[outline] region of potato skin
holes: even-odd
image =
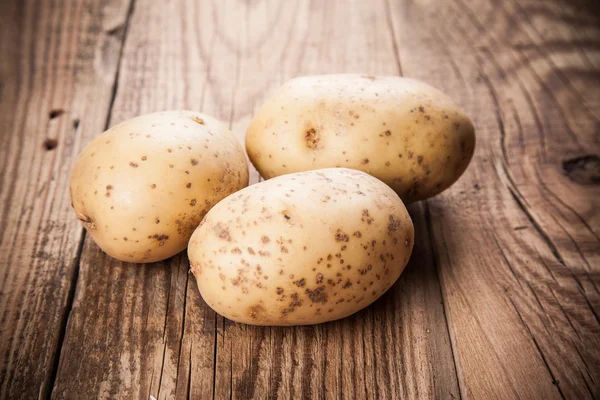
[[[466,168],[473,154],[475,143],[474,127],[468,116],[445,94],[422,82],[400,77],[380,77],[350,74],[299,77],[287,82],[266,103],[251,122],[246,134],[246,149],[250,159],[262,176],[267,179],[284,174],[328,167],[345,167],[361,170],[376,177],[392,187],[405,203],[425,199],[441,192],[457,180]]]
[[[299,325],[320,323],[346,317],[369,305],[391,287],[403,270],[412,251],[415,230],[405,207],[395,192],[382,182],[363,172],[342,168],[332,168],[286,175],[253,185],[224,199],[209,212],[191,238],[188,250],[191,268],[206,303],[220,314],[235,321],[257,325]]]
[[[104,132],[90,143],[80,154],[74,164],[70,181],[71,203],[79,219],[101,249],[116,259],[137,263],[155,262],[172,256],[185,249],[191,235],[209,209],[224,197],[248,185],[248,167],[242,148],[233,135],[221,122],[207,115],[190,111],[171,111],[144,115],[124,122]]]

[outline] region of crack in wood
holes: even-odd
[[[73,308],[75,293],[78,285],[81,259],[84,244],[86,236],[86,231],[82,229],[74,262],[73,271],[70,282],[69,292],[65,309],[65,313],[59,334],[57,346],[54,356],[56,360],[52,368],[49,379],[47,383],[46,390],[49,399],[52,395],[59,370],[60,363],[62,356],[62,350],[63,346],[69,319]],[[125,20],[125,31],[121,41],[120,49],[114,81],[113,92],[108,108],[108,112],[106,120],[105,129],[107,128],[110,120],[110,114],[113,106],[116,93],[116,82],[118,79],[118,72],[120,68],[120,64],[130,18],[133,8],[133,4],[135,0],[131,0],[130,5]],[[57,117],[65,111],[61,110],[59,114],[50,114],[50,119]],[[79,123],[79,118],[73,126],[73,130],[77,130]]]
[[[73,307],[75,295],[80,269],[80,264],[86,233],[85,229],[81,229],[81,239],[78,244],[76,256],[73,262],[73,271],[70,280],[70,285],[65,308],[63,314],[61,328],[59,332],[58,340],[54,357],[55,359],[45,388],[40,393],[47,392],[47,398],[50,399],[52,395],[55,381],[57,377],[62,356],[62,350],[65,339],[68,323]]]
[[[518,284],[523,288],[523,286],[521,280],[516,273],[512,265],[509,261],[504,251],[497,238],[496,234],[492,234],[492,237],[498,249],[508,268],[512,274]]]
[[[521,314],[512,299],[508,297],[509,300],[516,312],[520,320],[526,331],[529,335],[539,354],[546,368],[552,379],[552,382],[556,387],[562,399],[566,399],[559,385],[559,383],[556,379],[539,345],[537,340],[524,320]]]

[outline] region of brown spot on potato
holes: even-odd
[[[270,242],[270,238],[267,236],[262,236],[261,239],[262,243],[265,244],[269,243]]]
[[[353,235],[358,238],[360,238],[362,235],[360,231],[355,231]]]
[[[282,310],[282,316],[286,316],[288,314],[292,312],[298,307],[302,306],[303,302],[299,298],[298,294],[294,292],[291,296],[292,301],[291,302],[286,309]]]
[[[132,161],[128,163],[130,164],[129,165],[134,168],[137,168],[138,166],[138,164]]]
[[[214,230],[216,234],[220,239],[225,240],[229,242],[232,240],[230,234],[229,229],[221,224],[222,223],[219,223],[215,225]]]
[[[194,166],[198,164],[198,160],[194,159],[191,159],[190,161],[192,166]]]
[[[188,182],[186,185],[186,188],[191,188],[191,183]]]
[[[160,234],[156,234],[148,236],[148,239],[154,239],[158,241],[160,246],[162,246],[164,245],[164,241],[169,239],[169,237],[168,235]]]
[[[366,222],[370,225],[374,220],[370,215],[368,209],[363,209],[362,214],[361,222]]]
[[[418,165],[419,164],[421,164],[423,160],[423,156],[419,155],[417,158]]]
[[[343,232],[339,229],[338,229],[335,236],[335,240],[338,242],[348,242],[349,240],[349,239],[348,235]]]
[[[324,276],[323,275],[322,273],[317,273],[316,278],[316,282],[317,284],[321,284],[323,281]]]
[[[394,232],[396,232],[401,225],[401,221],[395,216],[393,215],[389,215],[388,232],[390,235]]]
[[[147,160],[147,156],[142,156],[141,159],[142,161],[146,161]]]
[[[204,120],[196,116],[192,117],[190,117],[191,120],[199,124],[204,125]]]
[[[196,199],[192,199],[190,203],[189,203],[192,207],[196,205]]]
[[[307,147],[312,149],[316,149],[318,146],[320,139],[315,129],[311,128],[312,129],[307,130],[305,134],[305,138]]]
[[[234,254],[241,254],[242,252],[240,248],[238,247],[234,247],[236,248],[231,249],[231,253]]]
[[[281,252],[284,253],[288,253],[288,249],[284,246],[282,245],[280,248]]]
[[[255,255],[255,252],[252,247],[248,247],[247,250],[249,254],[254,255]]]
[[[156,187],[156,184],[152,184],[151,187],[153,189],[157,188]]]
[[[368,158],[364,158],[366,159],[361,160],[361,164],[364,165],[368,164],[369,163],[369,159]]]
[[[305,279],[306,278],[302,278],[298,280],[293,282],[293,284],[299,287],[304,287],[306,282]]]
[[[264,308],[261,304],[257,304],[248,308],[248,315],[249,317],[254,319],[259,318],[262,313],[264,313],[265,309]]]
[[[328,297],[325,291],[326,291],[326,287],[324,285],[312,290],[308,288],[306,290],[307,297],[308,296],[312,303],[319,303],[323,304],[327,303]]]

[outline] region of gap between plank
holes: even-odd
[[[450,346],[457,383],[459,390],[459,398],[463,398],[463,393],[466,389],[462,380],[462,370],[459,374],[460,366],[455,355],[455,350],[456,344],[450,327],[450,323],[448,316],[447,304],[441,282],[440,266],[438,260],[437,253],[433,244],[434,243],[433,238],[432,230],[431,215],[428,202],[423,200],[424,205],[425,219],[430,248],[432,253],[432,257],[438,280],[438,286],[443,304],[443,308],[442,308],[448,334],[450,341]],[[465,393],[464,398],[468,398]]]
[[[70,280],[70,285],[67,297],[67,301],[62,319],[63,323],[59,331],[58,339],[56,349],[54,353],[55,357],[47,384],[47,391],[46,389],[47,399],[50,399],[53,392],[54,386],[58,373],[58,369],[60,362],[62,349],[66,332],[67,325],[73,306],[77,282],[79,277],[80,263],[81,258],[86,235],[86,230],[82,228],[81,238],[79,242],[75,258],[73,264],[73,271]]]
[[[47,398],[51,399],[55,384],[58,374],[58,370],[62,356],[62,351],[69,319],[74,303],[75,294],[79,277],[82,253],[87,231],[83,228],[73,265],[73,270],[70,281],[70,285],[65,308],[62,319],[63,322],[59,334],[55,354],[54,352],[55,359],[46,385],[47,389]],[[135,0],[131,0],[127,11],[123,35],[122,37],[112,91],[104,130],[108,129],[110,121],[118,87],[119,71],[120,70],[124,44],[127,36],[130,20],[133,13]]]

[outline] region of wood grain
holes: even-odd
[[[254,327],[235,324],[214,314],[200,299],[193,277],[183,274],[187,269],[186,255],[155,265],[143,267],[107,260],[88,238],[83,250],[80,275],[54,392],[55,398],[70,398],[77,394],[89,397],[134,398],[152,395],[158,398],[308,398],[341,398],[458,397],[458,388],[435,267],[429,249],[422,207],[412,209],[422,239],[408,271],[389,294],[368,310],[343,321],[311,327],[285,328]],[[372,5],[357,1],[347,7],[343,2],[322,4],[232,1],[217,3],[178,2],[167,4],[137,0],[125,43],[111,124],[142,113],[171,108],[196,108],[229,122],[241,141],[254,110],[285,80],[299,74],[337,72],[349,70],[396,75],[399,69],[389,25],[375,26],[369,22],[386,18],[386,5],[383,1]],[[352,23],[351,37],[342,28],[344,23]],[[84,328],[97,324],[110,330]],[[332,41],[321,41],[323,36],[333,37]],[[253,169],[252,182],[259,180]],[[91,356],[82,361],[81,352]]]
[[[0,192],[0,398],[216,398],[397,399],[456,398],[591,399],[600,397],[600,90],[600,10],[593,0],[485,0],[373,0],[290,1],[262,0],[62,0],[50,2],[6,0],[0,6]],[[375,304],[345,320],[305,327],[254,327],[234,323],[214,313],[200,297],[185,252],[161,263],[143,266],[118,262],[106,256],[82,230],[70,209],[67,189],[70,164],[80,149],[108,126],[147,112],[183,108],[205,112],[228,122],[241,142],[251,117],[275,88],[296,75],[339,72],[402,75],[424,80],[453,96],[473,117],[478,135],[476,154],[464,177],[441,196],[408,207],[416,229],[415,252],[398,282]],[[251,167],[251,183],[260,181],[257,172]]]
[[[478,133],[478,147],[473,165],[453,190],[427,202],[432,233],[461,389],[462,397],[489,398],[491,393],[501,398],[594,398],[599,394],[600,330],[598,322],[600,252],[598,210],[600,192],[592,172],[583,172],[587,154],[592,154],[587,169],[593,171],[598,154],[597,90],[581,84],[587,75],[598,72],[585,60],[590,48],[572,46],[578,41],[574,30],[562,30],[558,45],[548,46],[541,27],[574,17],[575,9],[556,2],[537,2],[538,9],[518,1],[491,3],[458,0],[432,9],[410,1],[395,5],[392,15],[405,74],[428,81],[459,98],[474,118]],[[411,20],[429,20],[430,27],[410,25]],[[568,172],[570,164],[581,173],[578,178]],[[533,24],[526,16],[534,11],[539,13]],[[545,9],[554,9],[552,17],[545,18]],[[575,18],[599,18],[581,13]]]
[[[50,396],[60,347],[77,274],[82,228],[73,218],[67,190],[70,164],[84,142],[105,126],[110,105],[122,34],[118,28],[126,18],[128,2],[118,0],[75,2],[59,2],[9,1],[0,2],[0,159],[0,273],[2,277],[0,300],[0,398],[33,398]]]

